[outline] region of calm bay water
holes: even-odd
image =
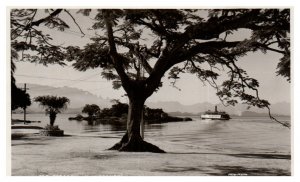
[[[194,121],[184,122],[174,122],[159,124],[151,124],[145,126],[145,139],[150,138],[162,142],[175,144],[179,148],[191,150],[198,150],[212,152],[217,152],[221,151],[225,153],[271,153],[290,154],[291,150],[291,139],[290,130],[272,121],[266,117],[247,117],[234,118],[228,121],[217,121],[201,120],[200,117],[193,117]],[[114,125],[95,123],[92,125],[86,121],[69,121],[68,118],[75,115],[65,114],[59,114],[56,119],[56,123],[66,134],[80,136],[93,136],[107,138],[121,138],[125,131],[125,125]],[[49,123],[49,118],[43,114],[27,114],[27,120],[41,121],[41,123],[33,123],[29,125],[44,126]],[[22,119],[24,115],[20,114],[13,114],[12,119]],[[287,121],[291,118],[279,118],[278,119]]]

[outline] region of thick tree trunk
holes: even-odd
[[[158,147],[143,140],[140,134],[140,127],[143,110],[145,99],[141,99],[136,97],[134,98],[130,98],[129,109],[128,113],[127,126],[127,130],[126,134],[122,137],[121,141],[109,149],[112,150],[127,151],[134,152],[149,152],[164,153],[164,151],[159,148]]]
[[[103,10],[103,15],[104,21],[106,25],[108,41],[109,45],[109,53],[112,59],[113,65],[119,76],[122,82],[122,86],[127,93],[130,101],[129,106],[128,118],[127,123],[127,131],[120,142],[113,146],[111,149],[115,150],[124,151],[154,152],[164,152],[164,151],[153,145],[143,140],[140,134],[140,126],[144,103],[146,99],[150,96],[157,87],[161,78],[164,74],[158,74],[158,76],[152,79],[151,78],[149,83],[155,81],[152,87],[147,86],[146,82],[142,80],[131,80],[129,76],[126,74],[123,63],[124,58],[118,54],[114,38],[113,31],[113,22],[111,14],[112,12],[108,10]]]

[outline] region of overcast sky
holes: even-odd
[[[111,82],[100,77],[101,69],[91,69],[84,72],[75,71],[71,66],[62,67],[57,65],[50,65],[47,67],[37,64],[25,62],[16,62],[17,69],[15,75],[17,83],[30,83],[60,87],[66,86],[78,88],[106,98],[126,100],[121,97],[124,93],[123,89],[117,90],[113,90]],[[265,55],[260,52],[253,53],[241,58],[238,64],[240,66],[248,72],[249,76],[256,78],[260,83],[260,94],[261,98],[267,99],[272,103],[281,102],[283,101],[290,102],[290,85],[285,78],[276,76],[276,67],[281,55],[277,53],[269,52]],[[181,76],[181,78],[176,84],[181,90],[172,87],[166,75],[163,79],[163,86],[158,92],[153,94],[148,100],[153,102],[160,101],[178,101],[183,104],[192,104],[200,102],[205,102],[218,103],[219,101],[215,94],[217,91],[209,86],[205,86],[193,75],[186,74]],[[45,28],[41,28],[41,30],[47,30],[48,32],[54,39],[53,43],[67,45],[73,45],[82,46],[89,42],[89,38],[94,34],[86,29],[91,26],[91,21],[84,17],[80,16],[76,16],[76,18],[86,34],[86,37],[81,37],[77,28],[73,25],[71,25],[71,29],[64,32],[59,32],[55,30],[49,30]],[[237,39],[246,35],[250,32],[245,31],[241,31],[232,38]],[[68,81],[68,79],[76,80],[78,81]],[[32,89],[39,89],[37,88],[29,88]]]

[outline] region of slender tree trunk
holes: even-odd
[[[50,112],[49,116],[50,114],[50,125],[53,126],[56,118],[56,114],[58,114],[54,112]]]
[[[159,148],[158,147],[143,140],[143,139],[140,134],[140,130],[141,118],[142,117],[145,100],[138,97],[134,97],[129,98],[129,107],[127,123],[127,131],[119,143],[115,144],[112,148],[109,149],[114,150],[124,151],[139,152],[149,152],[164,153],[164,151]]]

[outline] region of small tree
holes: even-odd
[[[31,105],[30,95],[23,90],[19,88],[12,82],[11,85],[11,110],[14,110],[20,107],[21,108],[23,109]]]
[[[41,107],[45,108],[46,114],[47,116],[49,113],[50,121],[50,125],[53,126],[56,118],[57,117],[55,116],[63,110],[67,108],[67,104],[71,103],[70,102],[70,101],[67,97],[63,97],[53,96],[48,95],[46,96],[39,96],[34,98],[34,101],[39,103]]]
[[[13,61],[18,59],[18,54],[15,52],[17,51],[12,50],[11,55],[11,110],[14,110],[20,107],[23,109],[31,105],[30,95],[24,90],[21,89],[16,86],[16,81],[14,77],[14,72],[15,74],[16,67]]]
[[[89,114],[88,115],[89,119],[90,118],[94,117],[98,114],[100,113],[100,107],[98,105],[94,104],[88,105],[90,104],[86,104],[83,109],[82,112],[83,113]]]

